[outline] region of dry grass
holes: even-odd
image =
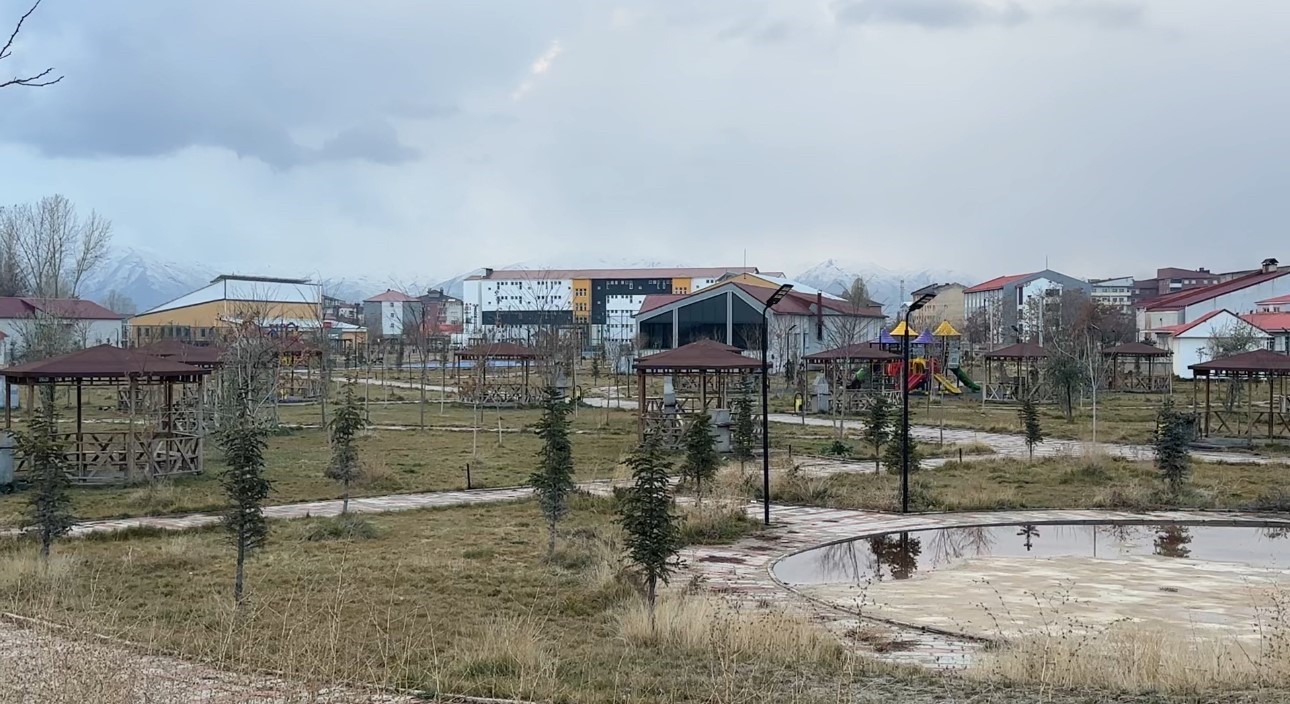
[[[754,532],[759,528],[759,524],[748,515],[747,502],[737,498],[709,498],[701,505],[687,505],[680,509],[682,539],[686,544],[697,545],[728,544],[736,541]]]
[[[656,608],[655,627],[651,629],[648,609],[643,601],[635,601],[620,612],[618,619],[618,628],[623,638],[632,645],[666,648],[689,653],[790,666],[812,666],[830,668],[841,665],[849,656],[838,640],[817,625],[779,610],[746,611],[728,602],[719,602],[711,597],[681,593],[669,593],[660,598]]]

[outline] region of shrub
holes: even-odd
[[[381,533],[374,524],[362,516],[354,514],[345,514],[340,516],[316,519],[308,528],[302,538],[307,541],[356,540],[368,540],[378,538]]]

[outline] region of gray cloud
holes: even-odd
[[[834,3],[834,13],[843,23],[862,24],[891,23],[916,25],[931,28],[952,28],[986,24],[1017,24],[1028,19],[1030,14],[1016,2],[1007,2],[1000,4],[985,3],[980,0],[852,0]]]
[[[420,152],[401,143],[394,129],[387,122],[376,122],[345,130],[326,142],[321,148],[311,155],[314,161],[346,160],[345,159],[370,161],[386,165],[394,165],[414,160],[419,157]]]
[[[1140,27],[1145,21],[1146,9],[1142,3],[1116,0],[1074,0],[1058,6],[1052,10],[1052,15],[1057,18],[1081,20],[1108,28]]]

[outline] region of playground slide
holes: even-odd
[[[957,367],[953,369],[954,375],[963,386],[974,392],[980,391],[980,386],[976,383],[960,368]]]
[[[939,383],[944,392],[951,394],[957,395],[962,393],[949,377],[939,373],[934,373],[933,376],[935,380]]]
[[[915,373],[909,377],[908,384],[908,388],[911,392],[919,388],[925,379],[927,374],[921,373]]]

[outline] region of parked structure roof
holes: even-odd
[[[763,363],[759,360],[744,356],[726,344],[710,340],[700,340],[674,349],[661,352],[638,359],[634,365],[639,372],[707,371],[718,372],[723,371],[760,369]]]
[[[318,305],[322,302],[321,285],[301,279],[280,279],[267,277],[223,275],[215,279],[208,285],[139,314],[140,316],[218,301],[245,301],[261,303],[311,304]]]
[[[457,351],[456,356],[461,359],[491,359],[514,360],[530,360],[539,358],[537,352],[525,346],[511,342],[501,341],[468,347]]]
[[[1256,302],[1256,305],[1269,305],[1290,304],[1290,294],[1279,296],[1263,300]]]
[[[1000,276],[968,288],[964,290],[964,294],[976,293],[1002,289],[1006,285],[1026,278],[1034,275],[1033,272],[1020,274]]]
[[[858,308],[841,299],[819,295],[806,294],[791,291],[770,310],[782,315],[815,315],[817,303],[826,310],[836,314],[880,318],[886,317],[879,307]],[[769,287],[731,281],[710,286],[689,294],[654,294],[646,296],[638,311],[637,316],[660,309],[691,297],[710,295],[728,286],[736,287],[755,300],[762,301],[768,296]]]
[[[220,365],[222,361],[221,351],[215,347],[191,345],[175,339],[168,339],[155,342],[145,346],[137,348],[137,352],[174,360],[184,364],[206,368]]]
[[[872,346],[868,343],[858,343],[805,356],[804,361],[811,363],[819,363],[833,361],[895,360],[898,356],[890,352]]]
[[[1139,342],[1131,342],[1104,349],[1102,352],[1103,356],[1113,357],[1114,356],[1137,357],[1158,357],[1171,356],[1172,352],[1170,350]]]

